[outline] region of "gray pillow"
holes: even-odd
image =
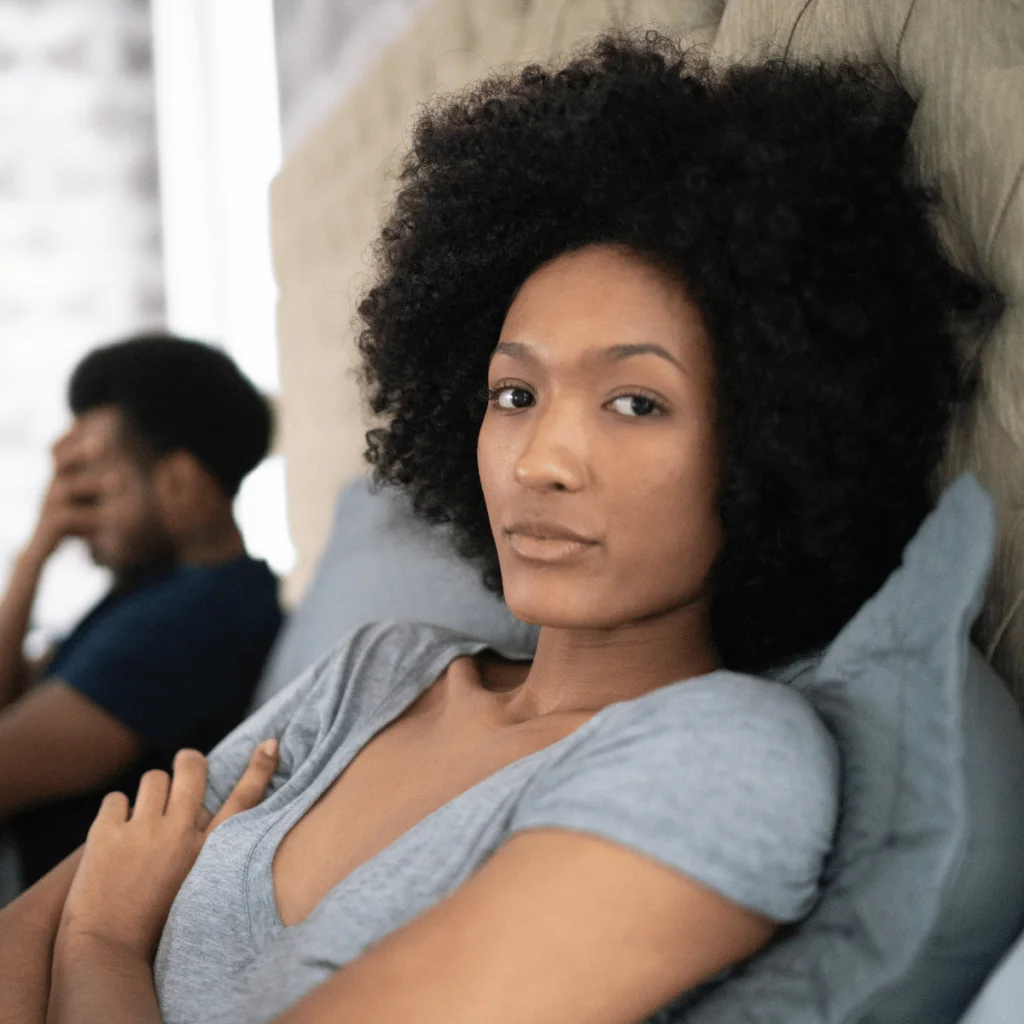
[[[262,703],[334,647],[339,638],[364,623],[382,619],[404,619],[450,627],[504,648],[534,650],[537,629],[514,618],[501,599],[483,588],[480,569],[454,554],[450,529],[425,523],[414,516],[406,492],[389,486],[372,492],[368,478],[359,476],[342,489],[336,504],[332,531],[313,578],[299,604],[285,624],[268,659],[254,697],[254,706]]]
[[[970,475],[955,480],[906,549],[903,564],[830,645],[820,663],[795,674],[791,684],[805,693],[837,737],[843,763],[842,810],[820,902],[808,917],[685,1016],[687,1024],[953,1024],[1024,924],[1024,728],[1007,690],[969,642],[970,629],[981,602],[994,548],[994,518],[990,499]]]

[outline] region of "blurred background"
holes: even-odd
[[[126,333],[161,327],[223,346],[278,406],[279,433],[273,454],[244,483],[236,510],[251,554],[266,559],[284,582],[283,599],[293,605],[309,582],[331,526],[335,496],[346,481],[363,470],[364,412],[356,383],[352,316],[368,275],[368,247],[393,193],[395,166],[408,145],[410,118],[439,89],[456,91],[501,66],[561,53],[615,24],[654,26],[709,42],[725,0],[0,0],[0,573],[6,579],[14,556],[30,534],[49,475],[49,447],[66,427],[65,388],[69,372],[87,350]],[[108,585],[81,548],[69,542],[47,566],[35,608],[29,654],[68,630]]]
[[[423,0],[0,0],[0,572],[6,578],[14,555],[31,531],[50,470],[48,447],[69,423],[64,388],[71,368],[90,347],[128,332],[160,326],[222,345],[263,390],[275,396],[280,388],[275,333],[276,293],[270,260],[267,191],[285,152],[299,145],[391,40],[410,26]],[[237,508],[250,551],[286,576],[296,558],[288,532],[282,455],[274,454],[245,483]],[[37,642],[66,630],[106,587],[106,578],[73,541],[51,560],[33,618]]]

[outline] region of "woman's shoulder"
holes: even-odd
[[[694,757],[726,759],[733,768],[742,763],[771,765],[779,769],[788,764],[799,769],[817,768],[827,778],[835,774],[838,757],[835,740],[807,698],[794,687],[779,681],[722,670],[663,686],[637,698],[611,705],[597,715],[592,729],[581,740],[579,751],[615,749],[625,763],[662,761],[664,770],[677,763],[689,770]]]
[[[545,766],[521,801],[514,828],[564,827],[596,833],[635,848],[711,886],[737,902],[779,920],[797,920],[812,903],[823,861],[830,847],[838,808],[839,762],[834,740],[805,698],[782,683],[722,671],[662,687],[639,698],[609,706],[580,733],[579,742]]]
[[[794,687],[777,680],[720,670],[705,675],[663,686],[642,696],[615,706],[619,712],[611,717],[607,729],[630,735],[668,738],[672,749],[679,749],[678,739],[684,737],[706,749],[712,746],[725,751],[745,752],[751,757],[777,756],[785,751],[797,758],[820,763],[823,767],[836,761],[837,755],[833,737],[807,698]]]
[[[715,780],[714,791],[726,805],[731,797],[737,813],[745,814],[752,800],[764,807],[780,809],[784,805],[803,817],[816,840],[826,833],[831,834],[838,805],[839,783],[839,755],[835,739],[804,694],[785,683],[723,670],[662,688],[630,704],[619,727],[630,744],[630,761],[650,757],[658,760],[657,771],[669,787],[700,772]]]
[[[481,649],[487,644],[446,627],[420,622],[401,620],[374,620],[360,625],[342,635],[331,649],[286,688],[297,694],[318,691],[321,696],[339,695],[357,681],[361,692],[375,691],[381,686],[388,688],[420,670],[428,672],[434,665],[439,665],[438,674],[452,658]]]
[[[329,678],[334,689],[345,688],[350,681],[358,680],[362,690],[373,690],[375,683],[389,690],[395,682],[407,681],[414,687],[434,680],[452,660],[467,654],[475,654],[489,646],[487,642],[436,624],[407,620],[377,620],[359,626],[343,637],[323,660],[321,672]]]
[[[408,621],[384,620],[365,623],[342,635],[334,646],[262,705],[214,749],[210,757],[210,788],[221,801],[239,778],[256,743],[271,736],[280,740],[280,763],[277,784],[292,773],[320,744],[360,723],[374,720],[394,704],[411,697],[434,681],[450,661],[464,653],[473,653],[488,645],[443,627]]]
[[[332,649],[280,694],[281,711],[287,719],[289,732],[305,737],[304,742],[355,722],[366,722],[415,697],[439,677],[450,662],[463,655],[476,653],[488,645],[484,642],[438,625],[404,620],[379,620],[360,625],[342,637]]]

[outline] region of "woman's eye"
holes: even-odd
[[[523,388],[512,386],[507,386],[490,390],[489,399],[501,409],[512,410],[525,408],[532,403],[533,397],[531,393]]]
[[[643,395],[623,395],[613,399],[611,403],[617,413],[630,417],[646,417],[661,411],[657,402],[653,399]]]

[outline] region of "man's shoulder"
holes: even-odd
[[[198,626],[222,627],[235,617],[279,620],[280,615],[276,580],[265,563],[247,558],[211,566],[182,565],[167,571],[113,598],[107,605],[102,617],[109,622],[149,622],[159,626],[190,621]]]

